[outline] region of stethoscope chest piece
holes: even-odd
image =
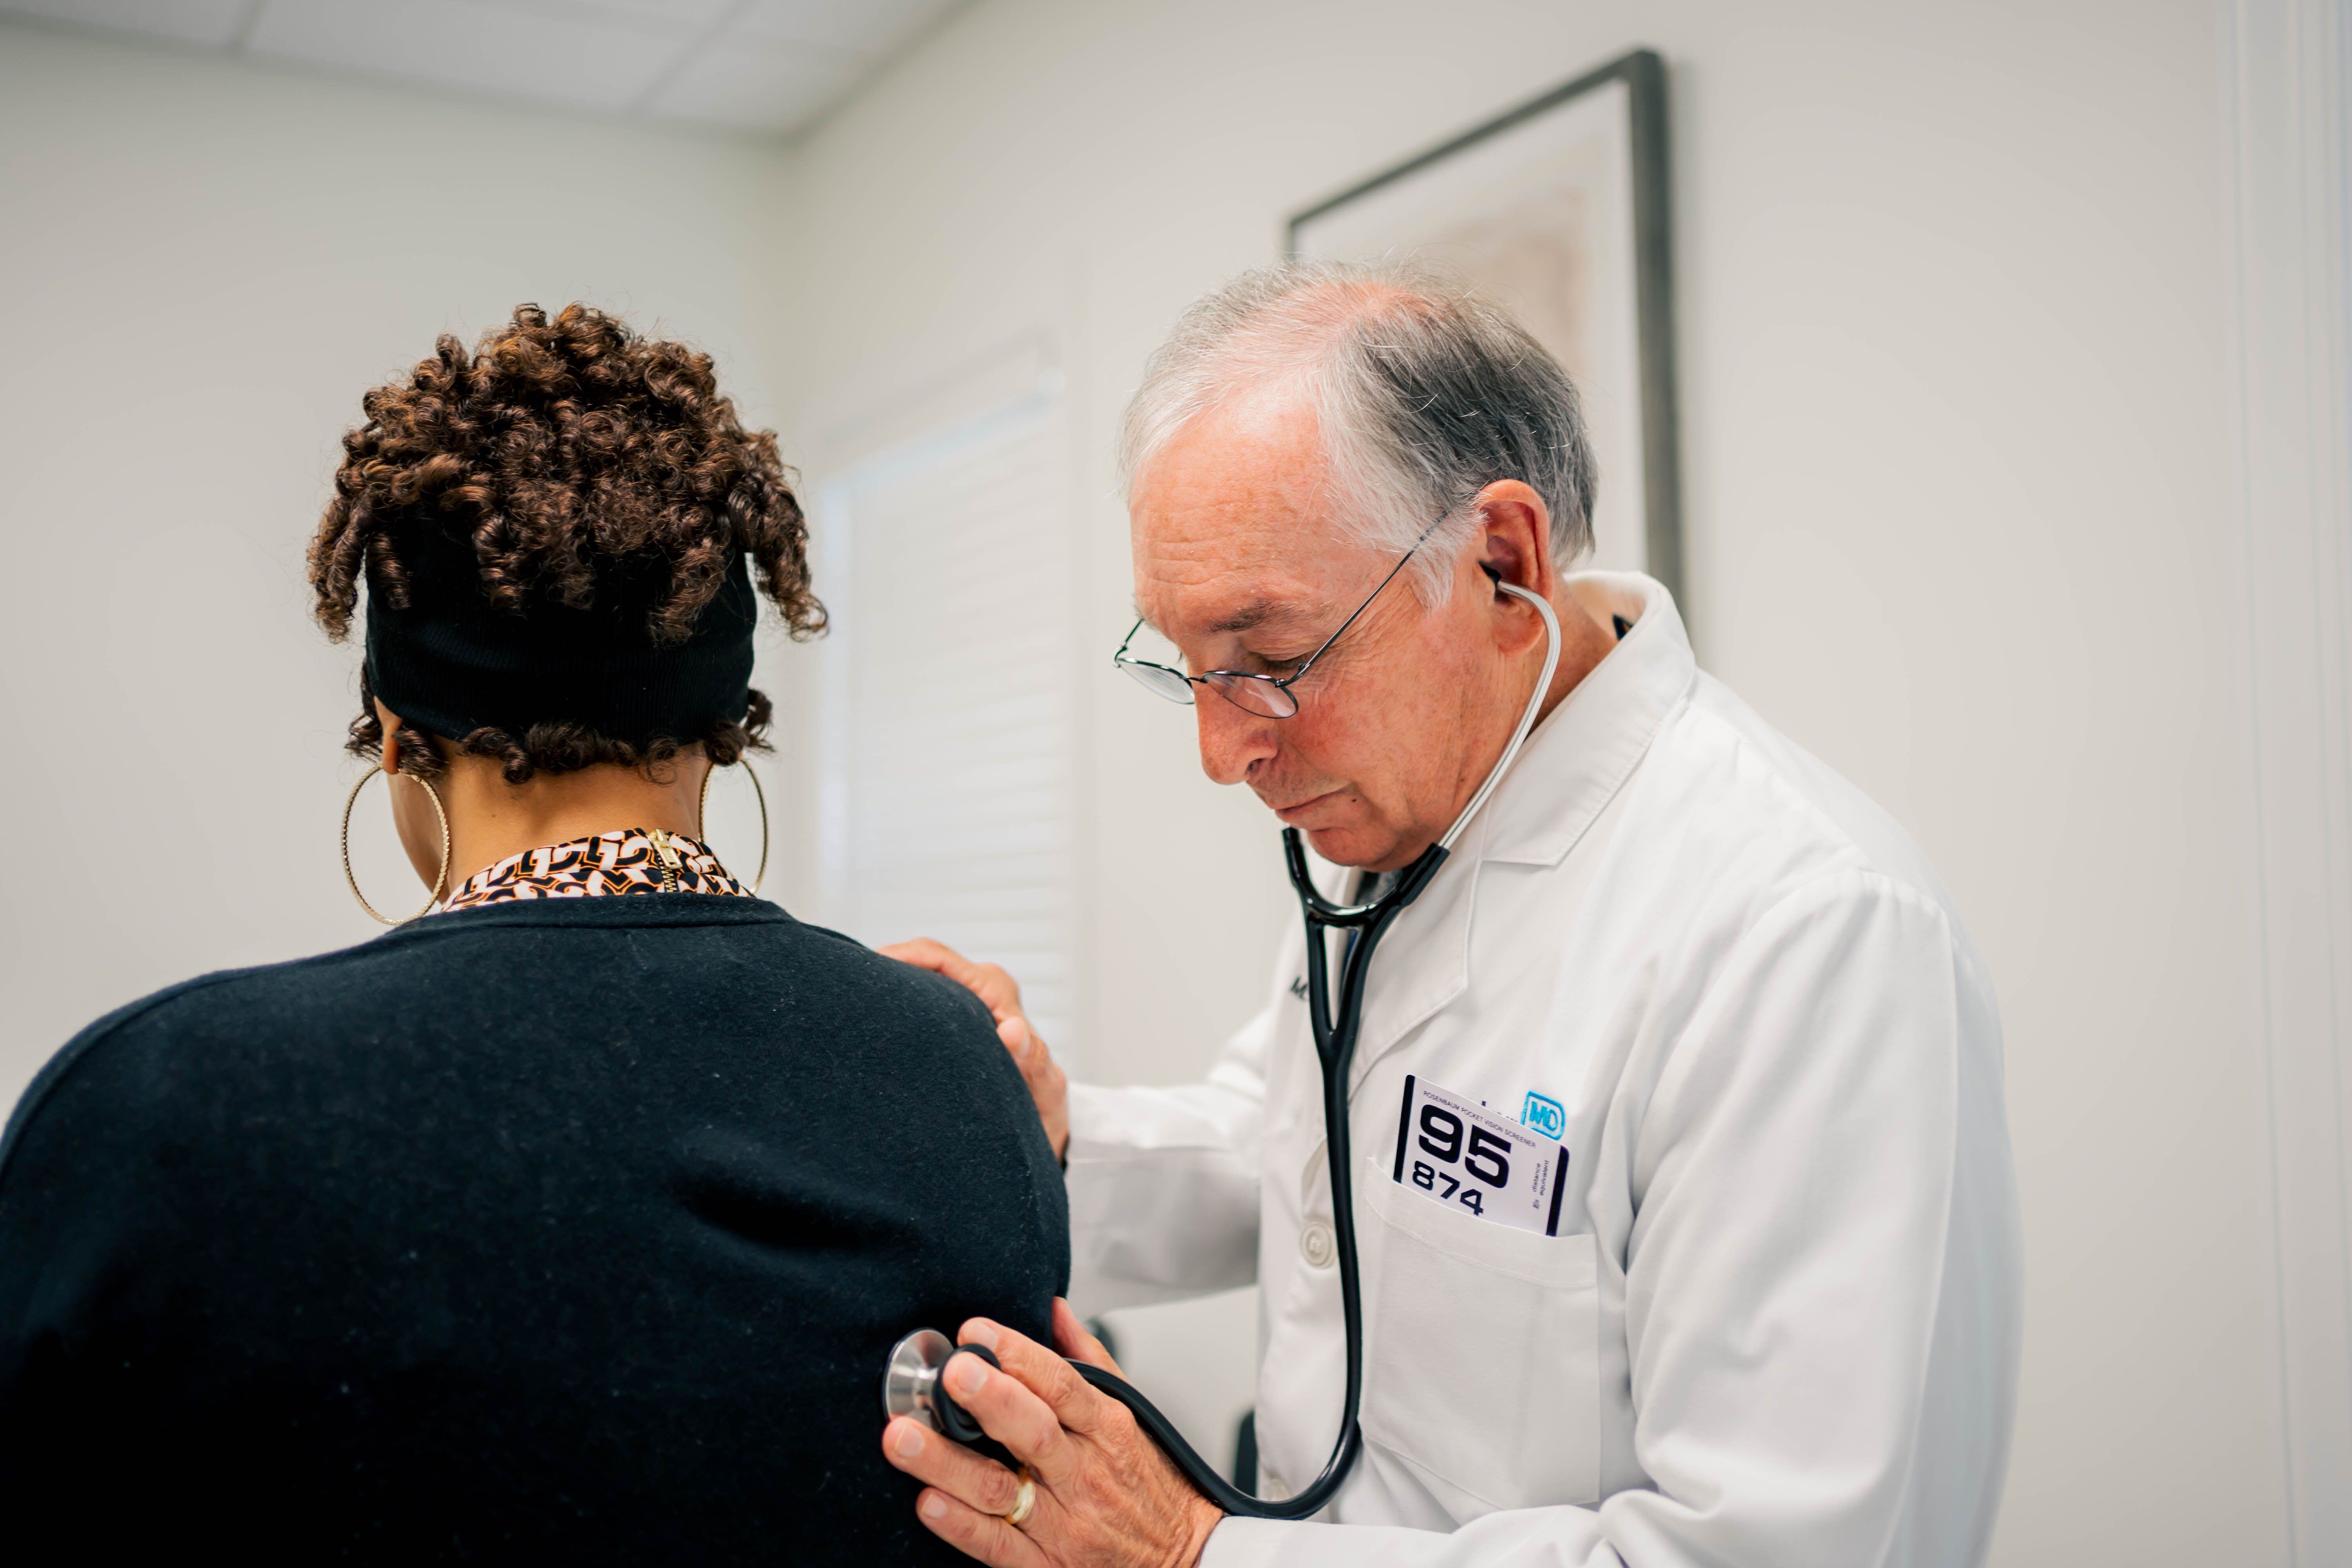
[[[889,1354],[883,1382],[883,1403],[886,1419],[909,1415],[938,1431],[941,1426],[937,1405],[940,1374],[955,1348],[943,1332],[931,1329],[919,1329],[898,1341]]]
[[[941,1373],[948,1361],[957,1353],[971,1354],[994,1368],[1000,1364],[992,1352],[978,1344],[955,1345],[941,1331],[921,1328],[902,1338],[893,1348],[887,1363],[883,1384],[883,1405],[887,1419],[908,1415],[960,1443],[972,1444],[985,1436],[978,1421],[960,1406],[940,1384]]]

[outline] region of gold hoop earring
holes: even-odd
[[[437,906],[448,877],[452,850],[451,828],[442,800],[428,780],[417,775],[407,775],[425,789],[439,823],[442,842],[440,864],[433,888],[425,905],[405,920],[394,920],[379,912],[362,893],[352,867],[349,845],[351,815],[357,798],[370,778],[384,771],[380,768],[371,768],[355,782],[346,799],[341,819],[341,838],[342,868],[350,889],[363,910],[385,926],[404,925],[430,912]]]
[[[739,758],[743,773],[751,782],[758,803],[761,833],[761,846],[758,869],[751,891],[755,897],[763,882],[770,852],[770,822],[763,787],[747,760]],[[711,780],[719,769],[715,764],[707,768],[698,795],[697,837],[708,850],[709,843],[705,832],[707,821],[707,801]]]

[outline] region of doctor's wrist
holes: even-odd
[[[1210,1538],[1227,1515],[1206,1498],[1196,1495],[1189,1521],[1191,1527],[1188,1539],[1181,1552],[1171,1559],[1171,1568],[1197,1568],[1203,1559]]]

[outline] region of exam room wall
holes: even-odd
[[[352,903],[336,860],[336,814],[359,765],[340,750],[356,697],[357,648],[330,645],[310,622],[301,559],[362,392],[425,356],[443,330],[471,339],[521,302],[588,299],[710,349],[750,419],[772,420],[787,277],[773,223],[789,206],[787,158],[778,148],[415,95],[0,22],[0,729],[11,753],[0,777],[10,890],[0,908],[0,1107],[80,1025],[152,989],[212,969],[292,957],[362,941],[379,930]],[[356,811],[354,835],[379,904],[406,911],[420,893],[394,856],[381,795],[372,788]],[[789,709],[798,667],[771,641],[761,679]],[[788,894],[801,868],[787,855],[778,873]]]
[[[1085,646],[1107,655],[1129,617],[1129,555],[1109,457],[1118,415],[1146,354],[1187,300],[1276,250],[1286,212],[1631,47],[1654,44],[1671,60],[1690,616],[1706,665],[1891,809],[1934,856],[1987,955],[2004,1006],[2010,1110],[2024,1206],[2028,1318],[2020,1422],[1996,1563],[2279,1561],[2253,1039],[2240,589],[2226,478],[2218,20],[2210,5],[2173,0],[1950,5],[1725,0],[1607,3],[990,0],[961,16],[803,145],[811,312],[797,368],[827,396],[812,425],[934,376],[1009,333],[1042,326],[1065,344],[1082,452],[1084,604],[1005,606],[1008,614],[1075,615]],[[1269,820],[1246,796],[1202,779],[1183,714],[1140,697],[1089,655],[1083,1070],[1107,1081],[1189,1079],[1265,988],[1269,946],[1290,916]]]

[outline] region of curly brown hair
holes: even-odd
[[[760,586],[797,641],[823,632],[826,614],[810,588],[805,521],[771,431],[746,433],[730,401],[718,393],[710,358],[678,343],[638,337],[623,321],[575,302],[551,319],[528,303],[471,351],[448,333],[405,380],[373,388],[362,401],[367,422],[346,434],[335,490],[307,555],[316,617],[335,641],[348,637],[362,583],[404,609],[410,576],[395,544],[404,527],[425,518],[466,531],[492,604],[518,609],[539,598],[582,609],[593,603],[600,573],[653,563],[667,566],[667,589],[649,612],[656,643],[683,642],[740,553],[750,556]],[[630,745],[572,721],[535,724],[521,737],[491,727],[445,739],[465,752],[499,759],[509,783],[611,763],[653,773],[695,744],[721,766],[764,743],[772,706],[755,689],[742,721],[719,721],[698,735]],[[372,759],[382,755],[383,729],[362,671],[361,712],[350,726],[349,751]],[[438,773],[442,757],[423,733],[403,728],[403,771]]]

